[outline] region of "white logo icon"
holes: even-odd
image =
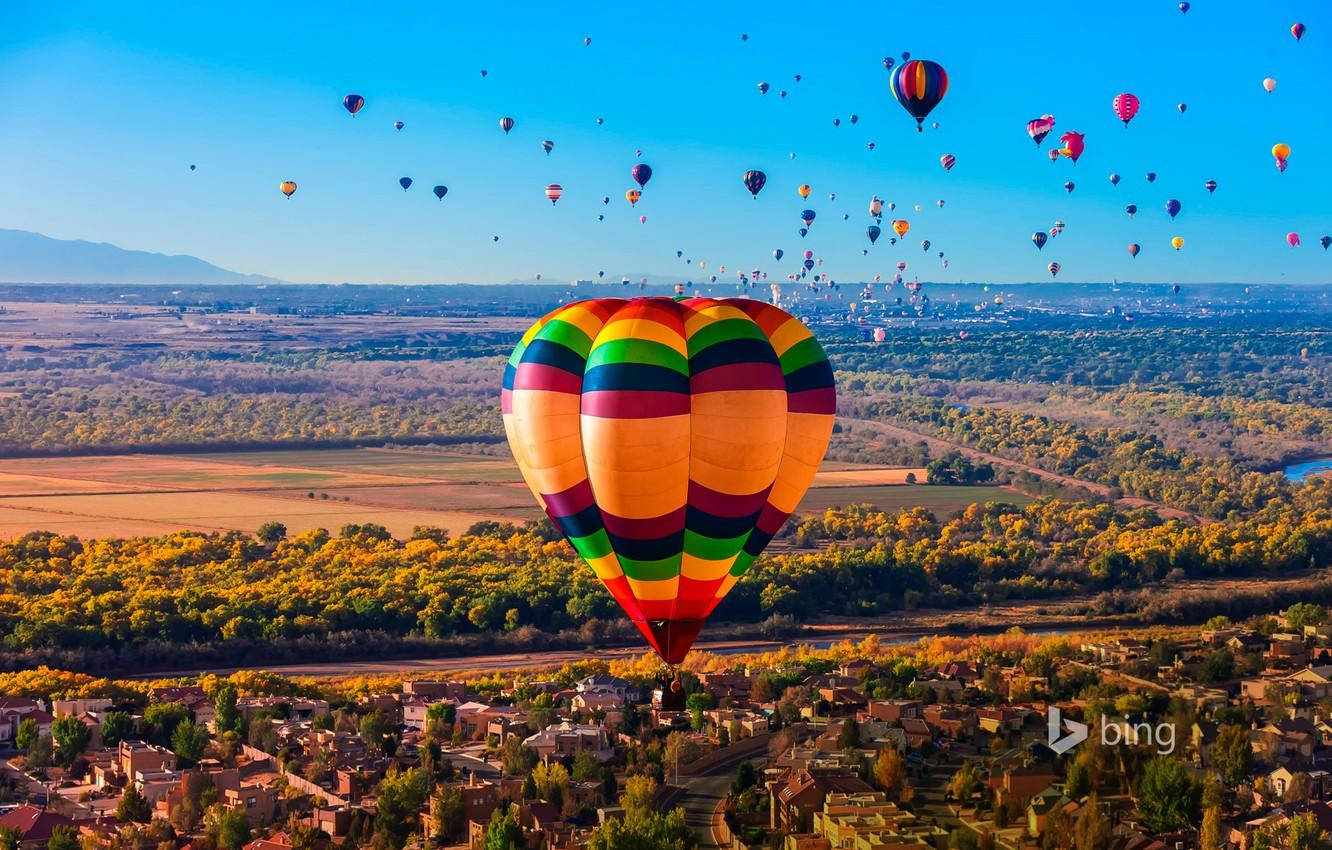
[[[1050,706],[1048,713],[1048,744],[1056,754],[1062,755],[1088,738],[1089,729],[1086,724],[1070,720],[1064,721],[1060,710],[1057,706]],[[1061,737],[1064,724],[1070,729],[1068,735]]]

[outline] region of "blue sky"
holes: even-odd
[[[826,260],[823,271],[844,282],[891,274],[900,259],[924,280],[1007,282],[1047,279],[1046,262],[1062,263],[1061,280],[1328,282],[1332,259],[1316,242],[1332,229],[1328,166],[1332,163],[1332,6],[1320,1],[1199,0],[1182,16],[1173,0],[1065,3],[645,4],[387,4],[381,9],[346,3],[126,4],[10,1],[0,45],[6,108],[1,130],[0,225],[202,258],[228,268],[304,282],[477,282],[652,274],[700,280],[721,265],[785,275],[807,247]],[[891,97],[881,59],[904,52],[944,64],[953,84],[923,134]],[[1059,122],[1045,149],[1067,128],[1087,134],[1081,162],[1053,164],[1025,135],[1024,122],[1046,112]],[[913,222],[905,245],[889,246],[886,235],[865,257],[868,201],[877,193]],[[656,171],[636,210],[622,197],[638,160]],[[1138,94],[1143,109],[1126,131],[1109,108],[1120,90]],[[740,181],[750,167],[768,172],[768,187],[752,201]],[[1038,254],[1029,236],[1059,219],[1068,227]],[[1268,150],[1280,140],[1294,148],[1286,174],[1277,173]],[[354,120],[340,106],[347,91],[365,95],[367,105]],[[808,237],[800,239],[799,212],[808,205],[819,215]],[[542,189],[561,182],[566,196],[552,209]],[[1169,197],[1184,203],[1173,224],[1162,209]],[[285,178],[300,184],[290,202],[276,188]],[[1297,19],[1309,28],[1300,44],[1288,32]],[[508,137],[496,125],[504,114],[518,122]],[[1292,252],[1283,236],[1293,229],[1305,244]],[[958,157],[950,174],[938,165],[944,152]],[[442,204],[429,191],[436,182],[450,187]],[[804,181],[815,189],[807,204],[795,192]],[[1272,96],[1261,90],[1266,75],[1280,83]],[[1170,250],[1174,234],[1188,240],[1184,252]],[[1211,177],[1221,185],[1210,197],[1201,185]],[[1136,261],[1125,250],[1132,240],[1143,246]]]

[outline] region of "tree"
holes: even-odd
[[[894,802],[904,802],[909,799],[911,790],[907,779],[905,762],[896,748],[890,747],[882,751],[875,762],[873,772],[875,783]]]
[[[430,787],[429,779],[424,770],[416,768],[406,771],[389,773],[379,784],[377,795],[378,814],[375,823],[376,846],[403,848],[417,821],[418,814],[426,802]]]
[[[1074,850],[1108,850],[1111,836],[1111,826],[1100,806],[1097,795],[1093,793],[1079,811],[1073,825]]]
[[[1070,799],[1079,800],[1088,795],[1092,788],[1092,775],[1089,764],[1083,758],[1079,757],[1068,762],[1066,767],[1065,788],[1065,793]]]
[[[610,820],[598,828],[589,839],[588,850],[692,850],[698,846],[698,840],[686,823],[682,809],[677,809],[667,814],[654,813],[645,818],[633,821]]]
[[[287,528],[284,524],[274,521],[269,521],[260,525],[256,531],[256,535],[259,540],[269,545],[275,545],[287,537]]]
[[[206,833],[220,850],[240,850],[251,840],[251,826],[248,818],[243,810],[226,808],[220,805],[215,805],[209,808],[206,818]]]
[[[861,742],[861,732],[859,722],[853,717],[847,717],[842,723],[838,737],[838,749],[845,750],[857,748]]]
[[[18,748],[26,753],[30,751],[33,746],[37,741],[39,736],[39,731],[37,723],[31,718],[26,718],[20,722],[15,738],[15,744]]]
[[[486,829],[482,846],[484,850],[525,850],[526,846],[522,831],[517,822],[511,807],[506,805],[493,811]]]
[[[91,732],[81,719],[70,714],[57,717],[52,723],[52,735],[54,747],[54,756],[57,763],[65,767],[70,767],[87,746],[91,738]]]
[[[133,722],[131,717],[128,713],[119,711],[112,711],[104,714],[100,727],[101,738],[104,746],[115,749],[119,742],[128,738],[133,732]]]
[[[55,826],[48,840],[47,850],[80,850],[80,845],[77,833],[73,828],[65,826]]]
[[[221,685],[214,694],[215,726],[218,733],[230,731],[239,734],[242,730],[242,717],[237,707],[238,694],[235,686],[228,682]]]
[[[1311,602],[1299,602],[1290,606],[1283,614],[1287,627],[1298,632],[1303,632],[1305,626],[1323,624],[1327,619],[1327,612],[1320,606]]]
[[[529,773],[539,759],[536,751],[524,745],[521,738],[515,735],[506,738],[501,748],[501,759],[504,773],[511,776],[520,776]]]
[[[664,764],[672,770],[678,779],[679,768],[682,763],[688,764],[698,758],[699,754],[697,745],[693,739],[684,732],[675,731],[668,734],[664,750]]]
[[[974,792],[980,787],[981,781],[979,775],[973,762],[967,760],[954,774],[949,784],[949,789],[956,800],[962,803],[970,799]]]
[[[438,843],[445,844],[452,842],[461,832],[464,822],[465,811],[460,790],[456,785],[445,784],[431,800],[430,809],[433,830],[438,839]]]
[[[379,753],[384,752],[386,744],[385,740],[387,732],[387,721],[381,710],[377,708],[362,716],[359,722],[359,734],[365,745],[373,751]]]
[[[1306,812],[1292,818],[1286,828],[1286,850],[1324,850],[1327,845],[1327,836],[1325,832],[1319,825],[1312,812]]]
[[[738,796],[746,790],[757,784],[757,774],[753,763],[749,761],[742,761],[737,768],[736,773],[731,784],[731,792],[733,796]]]
[[[18,850],[22,835],[17,829],[7,826],[0,826],[0,850]]]
[[[1142,822],[1154,833],[1172,832],[1195,820],[1194,815],[1198,807],[1201,788],[1181,762],[1165,756],[1157,756],[1147,763],[1137,794],[1137,811]]]
[[[1212,767],[1221,772],[1224,782],[1232,787],[1241,784],[1253,774],[1254,758],[1252,747],[1247,730],[1239,725],[1227,724],[1219,727],[1210,751]]]
[[[649,776],[629,776],[626,781],[625,790],[620,800],[625,813],[626,820],[635,820],[645,818],[653,813],[656,788],[656,782]]]
[[[583,748],[574,757],[571,774],[571,780],[578,782],[599,781],[602,776],[602,766],[592,749]]]
[[[714,705],[714,700],[711,694],[705,691],[696,691],[688,696],[686,700],[686,708],[691,716],[691,726],[696,732],[703,728],[703,712],[712,709]]]
[[[187,719],[176,725],[171,736],[171,749],[180,759],[188,765],[193,765],[201,759],[209,742],[209,737],[206,729]]]
[[[1222,845],[1221,832],[1221,811],[1219,805],[1213,805],[1206,808],[1204,812],[1199,837],[1199,850],[1221,850]]]
[[[168,702],[151,703],[144,709],[143,722],[149,733],[149,737],[156,743],[165,744],[169,742],[177,724],[191,717],[189,711],[185,706],[178,703]]]
[[[139,789],[137,785],[131,782],[122,793],[115,811],[116,821],[123,823],[149,823],[152,818],[152,810],[150,805]]]
[[[545,763],[540,763],[533,768],[530,775],[539,796],[548,802],[558,807],[562,805],[567,794],[570,778],[568,772],[558,760]]]

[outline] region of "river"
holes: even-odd
[[[1309,476],[1324,474],[1332,471],[1332,457],[1327,457],[1307,461],[1287,466],[1282,471],[1287,479],[1296,483],[1303,483]]]

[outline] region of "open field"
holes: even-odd
[[[320,526],[334,531],[348,523],[379,523],[398,536],[408,536],[416,525],[434,525],[457,535],[479,520],[526,521],[540,514],[510,459],[438,453],[425,450],[357,448],[221,452],[180,455],[113,455],[0,460],[0,536],[12,538],[37,529],[94,537],[160,534],[183,529],[252,531],[271,519],[284,523],[293,535]],[[802,504],[801,511],[820,511],[830,506],[864,502],[889,510],[922,505],[944,516],[976,501],[1028,502],[1022,495],[995,487],[940,487],[906,484],[908,473],[923,482],[925,470],[829,462]]]

